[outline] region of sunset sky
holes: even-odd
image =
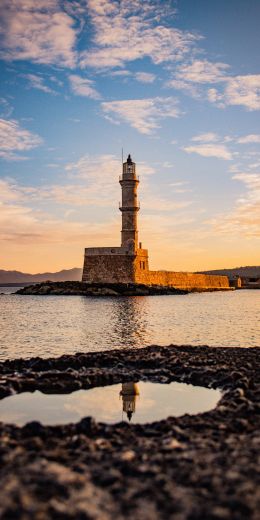
[[[149,251],[150,267],[177,270],[198,270],[260,264],[260,131],[259,116],[260,102],[259,39],[260,0],[180,0],[173,2],[162,0],[0,0],[1,63],[0,124],[0,269],[14,269],[34,273],[82,266],[84,246],[120,246],[121,215],[117,207],[122,193],[117,179],[121,173],[121,148],[125,158],[130,151],[140,176],[139,238]]]

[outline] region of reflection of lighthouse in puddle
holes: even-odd
[[[139,391],[138,384],[134,382],[130,382],[126,383],[122,383],[122,389],[120,393],[120,396],[122,396],[123,406],[123,412],[125,412],[127,416],[129,421],[131,420],[132,416],[135,412],[136,408],[136,398],[139,394]]]

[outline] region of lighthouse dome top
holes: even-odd
[[[127,164],[133,164],[133,162],[130,153],[127,158]]]

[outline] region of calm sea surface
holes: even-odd
[[[196,293],[185,295],[176,295],[141,297],[99,298],[87,298],[79,296],[27,296],[8,294],[0,295],[0,359],[37,356],[46,357],[78,352],[87,352],[132,347],[140,347],[152,344],[166,345],[171,343],[196,345],[249,347],[260,346],[259,316],[260,312],[260,290],[242,290],[230,292]],[[0,287],[0,292],[11,293],[18,288]]]

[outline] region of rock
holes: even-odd
[[[33,390],[43,389],[48,393],[76,388],[79,384],[83,388],[117,383],[123,380],[163,382],[176,381],[189,382],[195,379],[198,385],[216,388],[226,388],[219,405],[208,413],[169,418],[149,424],[130,424],[123,422],[114,425],[97,423],[89,416],[77,423],[49,427],[33,421],[22,428],[0,422],[0,518],[4,520],[75,520],[119,520],[137,518],[141,520],[188,519],[236,520],[257,519],[259,509],[258,480],[258,455],[260,447],[260,421],[257,407],[260,393],[259,362],[259,348],[216,348],[181,346],[158,347],[154,345],[148,348],[115,350],[86,354],[64,355],[59,358],[6,361],[0,364],[0,395],[9,395],[15,390],[29,387]]]

